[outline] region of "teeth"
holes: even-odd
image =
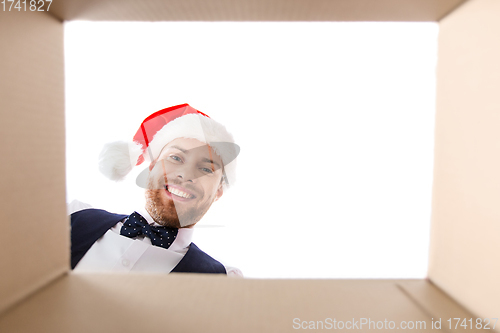
[[[193,196],[187,193],[181,191],[177,189],[169,187],[167,187],[167,190],[171,193],[177,196],[185,198],[192,198]]]

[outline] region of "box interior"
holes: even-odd
[[[1,148],[7,162],[2,165],[2,209],[6,212],[3,224],[7,226],[11,218],[27,232],[21,234],[8,227],[0,236],[2,250],[0,262],[4,268],[0,282],[0,331],[77,332],[171,328],[175,330],[236,331],[248,332],[261,331],[295,330],[293,320],[320,321],[326,317],[386,319],[397,321],[427,319],[442,316],[443,322],[450,316],[493,318],[500,313],[498,278],[498,220],[500,212],[496,204],[500,195],[498,113],[499,54],[500,24],[497,19],[500,5],[496,0],[470,0],[459,6],[464,1],[337,1],[294,2],[256,2],[251,5],[242,1],[172,1],[168,3],[157,1],[132,2],[104,1],[58,1],[50,14],[35,12],[0,12],[1,117],[3,128],[0,134],[6,144]],[[386,280],[238,280],[207,276],[101,275],[78,275],[69,273],[69,230],[65,207],[64,140],[64,71],[62,21],[72,19],[107,20],[277,20],[440,21],[440,28],[436,122],[435,158],[429,279],[416,281]],[[118,318],[145,314],[162,307],[170,311],[168,316],[157,316],[154,322],[132,321],[120,322]],[[168,293],[176,306],[164,304]]]

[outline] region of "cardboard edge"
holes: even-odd
[[[48,15],[60,22],[61,24],[64,23],[64,19],[57,14],[56,12],[52,11],[48,11],[47,10],[46,15]]]
[[[468,2],[472,1],[470,0],[465,0],[461,2],[437,19],[436,22],[439,23],[451,14],[453,13]]]
[[[469,310],[440,288],[431,279],[397,282],[398,287],[419,309],[432,318],[441,318],[444,323],[447,319],[460,318],[465,319],[472,318],[482,318]],[[451,329],[444,327],[440,330],[447,332],[461,331],[476,332],[484,331],[485,330],[473,329],[467,329],[460,327],[457,329]],[[498,328],[493,329],[489,332],[499,332]]]

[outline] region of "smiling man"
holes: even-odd
[[[112,180],[121,180],[136,166],[145,162],[150,164],[137,178],[137,184],[145,189],[146,204],[129,215],[114,214],[100,209],[84,209],[71,214],[71,250],[72,254],[71,265],[75,271],[110,271],[120,272],[131,271],[215,273],[242,276],[237,268],[226,267],[202,251],[191,241],[194,225],[199,222],[214,202],[218,200],[234,179],[235,159],[239,150],[230,133],[220,124],[186,104],[158,111],[144,120],[131,143],[115,142],[106,145],[100,155],[100,171]]]
[[[218,200],[223,195],[222,167],[223,163],[220,157],[213,151],[212,147],[192,138],[177,138],[164,147],[157,160],[150,164],[150,175],[146,192],[147,203],[146,209],[153,219],[165,226],[178,228],[198,222],[208,210],[213,202]]]

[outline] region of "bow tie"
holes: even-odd
[[[140,235],[144,235],[150,238],[152,245],[162,247],[167,249],[171,245],[175,239],[179,230],[175,228],[166,227],[162,226],[155,226],[149,225],[145,218],[136,212],[134,212],[128,217],[124,220],[123,225],[120,231],[121,235],[132,238]]]

